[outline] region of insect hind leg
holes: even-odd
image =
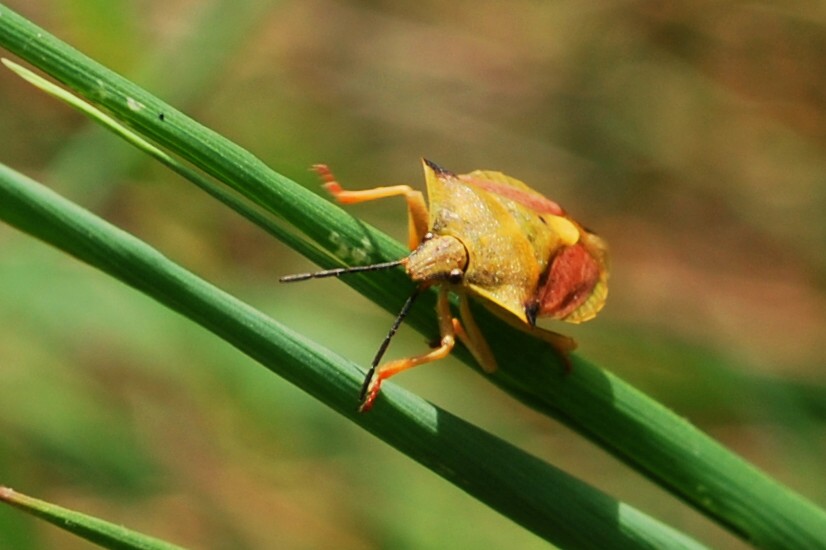
[[[522,324],[519,328],[531,335],[543,341],[552,347],[562,361],[565,373],[569,373],[572,369],[570,353],[577,348],[577,343],[573,338],[556,332],[538,327],[528,327]]]

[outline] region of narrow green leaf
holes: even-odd
[[[113,118],[94,106],[20,65],[8,59],[0,58],[0,62],[16,74],[36,87],[71,106],[138,149],[171,169],[270,234],[307,257],[318,262],[334,263],[336,260],[316,246],[288,230],[237,195],[218,186],[201,173],[185,165],[172,156],[121,124]]]
[[[157,95],[176,105],[187,106],[208,95],[213,83],[220,80],[247,36],[265,20],[264,15],[274,11],[275,3],[256,0],[207,0],[199,2],[197,10],[190,11],[176,33],[149,44],[142,44],[140,35],[144,28],[131,21],[130,11],[138,6],[127,7],[114,2],[66,2],[60,14],[76,18],[70,25],[107,21],[107,28],[95,28],[92,33],[103,33],[102,39],[119,44],[115,56],[129,59],[130,72]],[[87,128],[71,136],[45,168],[48,172],[47,181],[59,181],[62,189],[83,195],[85,205],[100,204],[112,188],[112,184],[146,160],[140,152],[110,138],[103,129]],[[110,29],[113,19],[127,25],[131,32],[126,37]],[[109,162],[99,162],[103,157]],[[120,25],[114,25],[120,31]]]
[[[33,516],[38,517],[60,528],[75,534],[91,542],[107,548],[123,550],[175,550],[181,547],[142,534],[112,523],[24,495],[9,488],[0,486],[0,500]]]

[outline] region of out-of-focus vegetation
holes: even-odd
[[[422,186],[418,157],[424,155],[456,171],[487,168],[505,171],[552,197],[608,240],[612,248],[612,284],[608,307],[593,324],[563,329],[579,339],[582,353],[616,370],[788,485],[826,506],[824,470],[826,219],[821,213],[826,202],[826,22],[818,7],[777,7],[775,3],[651,2],[421,2],[401,7],[391,2],[165,2],[25,0],[6,3],[68,42],[253,151],[278,170],[316,189],[309,165],[325,161],[352,187],[404,182]],[[134,292],[32,240],[0,225],[0,483],[182,544],[203,547],[365,548],[374,547],[544,547],[544,543],[364,434],[203,331]],[[37,178],[158,247],[172,258],[342,354],[367,364],[390,323],[388,316],[334,280],[279,288],[278,275],[311,268],[306,261],[66,108],[6,72],[0,74],[0,133],[4,162]],[[399,377],[398,382],[715,547],[742,548],[742,543],[582,439],[522,407],[467,369],[448,360]],[[0,540],[19,548],[86,547],[63,533],[0,508]],[[353,214],[405,238],[402,201],[353,207]],[[390,350],[393,356],[422,350],[421,337],[403,332]]]

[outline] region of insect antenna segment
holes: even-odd
[[[337,268],[315,272],[311,272],[295,274],[280,277],[279,281],[283,283],[305,281],[311,279],[334,277],[338,277],[344,274],[363,272],[368,272],[389,269],[404,264],[408,258],[401,258],[403,259],[363,266],[355,266],[343,268]]]

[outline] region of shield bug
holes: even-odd
[[[497,369],[496,360],[471,314],[467,296],[475,296],[490,309],[515,326],[549,343],[567,360],[567,354],[577,346],[571,338],[536,326],[537,319],[546,317],[573,323],[584,322],[594,317],[606,302],[608,277],[607,248],[603,240],[570,218],[560,206],[516,179],[499,172],[478,170],[459,176],[423,158],[429,204],[425,203],[423,194],[404,184],[354,191],[343,189],[326,165],[314,165],[326,188],[340,204],[350,204],[403,195],[408,207],[410,255],[397,261],[281,277],[282,283],[402,266],[418,287],[408,299],[375,356],[361,389],[359,410],[363,412],[371,408],[378,394],[382,381],[406,369],[443,358],[451,352],[457,338],[469,349],[484,371],[491,373]],[[428,353],[379,364],[392,338],[420,291],[432,286],[438,287],[437,312],[441,338]],[[449,291],[459,296],[459,318],[454,317],[449,304]]]

